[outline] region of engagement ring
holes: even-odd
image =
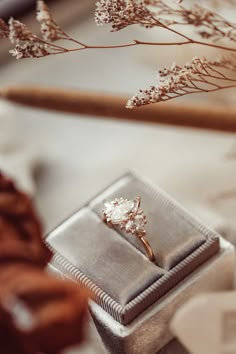
[[[103,209],[104,220],[110,228],[111,227],[118,226],[122,230],[126,230],[127,233],[130,233],[138,238],[141,242],[145,249],[147,257],[152,261],[154,261],[154,254],[150,245],[146,237],[146,233],[145,226],[147,222],[144,212],[140,208],[141,197],[137,197],[133,200],[130,200],[122,198],[117,198],[111,201],[104,203],[105,209]]]

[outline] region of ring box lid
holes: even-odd
[[[116,181],[94,198],[86,205],[48,235],[46,241],[55,253],[53,264],[67,276],[82,283],[95,293],[95,301],[116,320],[125,325],[129,323],[156,301],[161,299],[165,294],[212,256],[219,252],[219,240],[217,234],[198,222],[164,192],[136,174],[130,172]],[[146,226],[147,238],[151,245],[155,256],[155,264],[146,257],[142,243],[133,236],[122,231],[117,228],[111,229],[102,221],[102,211],[105,202],[118,197],[133,199],[137,196],[141,196],[141,207],[146,215],[148,222]]]

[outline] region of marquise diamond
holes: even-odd
[[[121,198],[119,199],[115,199],[114,201],[105,203],[105,208],[104,212],[107,217],[109,218],[112,223],[116,224],[129,219],[129,215],[133,212],[135,211],[136,205],[137,204],[135,200],[129,200]]]

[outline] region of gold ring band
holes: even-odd
[[[155,260],[154,254],[152,248],[146,237],[145,223],[146,225],[147,221],[144,211],[140,209],[141,198],[137,196],[134,200],[130,200],[122,198],[117,198],[109,202],[104,202],[105,208],[103,210],[104,220],[110,228],[111,227],[118,226],[121,230],[125,230],[127,233],[131,233],[139,239],[145,249],[146,255],[151,261]]]
[[[152,261],[154,261],[155,260],[153,251],[148,241],[144,235],[143,237],[139,238],[143,245],[146,251],[147,257]]]

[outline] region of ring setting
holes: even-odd
[[[146,233],[145,226],[147,222],[147,218],[142,209],[140,209],[141,197],[137,197],[132,200],[121,198],[115,198],[114,200],[110,201],[104,203],[105,208],[103,210],[104,220],[110,228],[116,226],[125,231],[137,237],[142,243],[145,249],[148,258],[153,261],[154,259],[154,255],[151,247],[149,243],[146,238]]]

